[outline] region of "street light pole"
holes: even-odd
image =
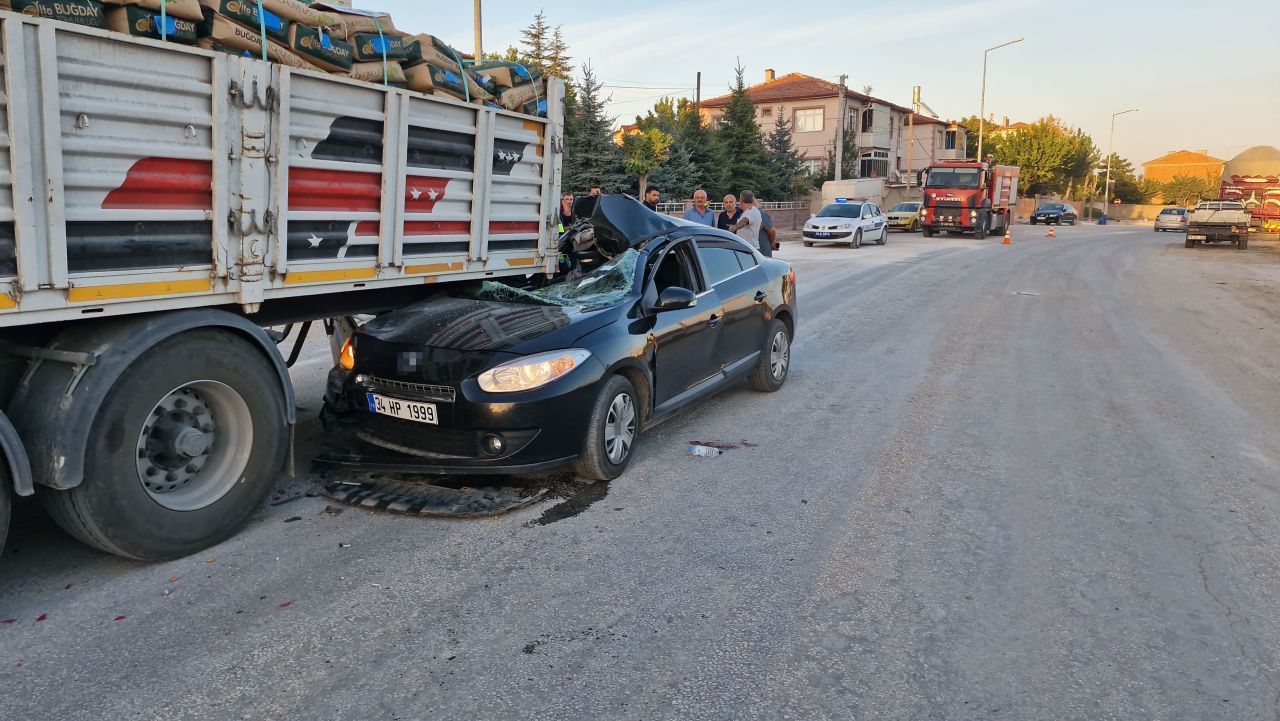
[[[1107,158],[1106,171],[1103,193],[1103,202],[1102,211],[1099,217],[1098,224],[1105,225],[1107,221],[1107,211],[1110,201],[1110,187],[1111,157],[1113,153],[1115,120],[1117,116],[1133,112],[1137,112],[1138,108],[1130,109],[1113,113],[1111,117],[1110,133]]]
[[[985,98],[987,67],[987,63],[988,55],[991,51],[1017,43],[1022,42],[1024,38],[1020,37],[1016,39],[984,50],[982,81],[980,101],[979,128],[979,139],[977,157],[976,159],[981,162],[983,158],[982,151],[983,147],[985,116]]]

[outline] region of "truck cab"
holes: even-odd
[[[1005,228],[1011,222],[1013,205],[1016,201],[1018,170],[1017,166],[1001,166],[975,160],[956,160],[931,164],[925,172],[920,221],[924,236],[929,237],[940,231],[957,234],[971,231],[977,238],[983,238],[990,232]]]

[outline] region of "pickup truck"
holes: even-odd
[[[1251,225],[1251,215],[1242,203],[1229,201],[1203,201],[1198,204],[1189,217],[1186,235],[1185,247],[1192,248],[1203,242],[1233,242],[1238,249],[1246,249]]]
[[[11,495],[39,495],[57,522],[79,540],[112,553],[150,561],[182,557],[227,538],[245,523],[271,490],[278,472],[291,466],[296,406],[288,369],[301,347],[283,355],[275,327],[299,323],[298,343],[313,323],[323,324],[335,351],[355,327],[350,318],[416,303],[450,284],[550,273],[558,266],[556,218],[563,130],[563,81],[548,84],[546,119],[248,58],[0,11],[0,344],[0,549],[4,540]]]

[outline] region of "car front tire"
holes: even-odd
[[[851,248],[855,249],[860,248],[861,244],[862,234],[861,228],[855,231],[852,239],[849,244]]]
[[[596,481],[612,481],[624,472],[630,460],[639,431],[640,411],[637,394],[631,382],[624,377],[615,375],[607,380],[601,390],[593,407],[581,455],[574,465],[575,471],[585,479]]]
[[[763,348],[755,369],[749,379],[749,385],[753,390],[761,392],[775,392],[783,386],[789,374],[791,351],[791,338],[786,324],[775,317],[765,338]]]

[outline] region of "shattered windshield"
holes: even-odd
[[[485,300],[589,308],[601,308],[620,303],[632,290],[640,252],[630,249],[601,266],[576,278],[569,279],[532,291],[518,289],[491,281],[484,283],[478,297]]]

